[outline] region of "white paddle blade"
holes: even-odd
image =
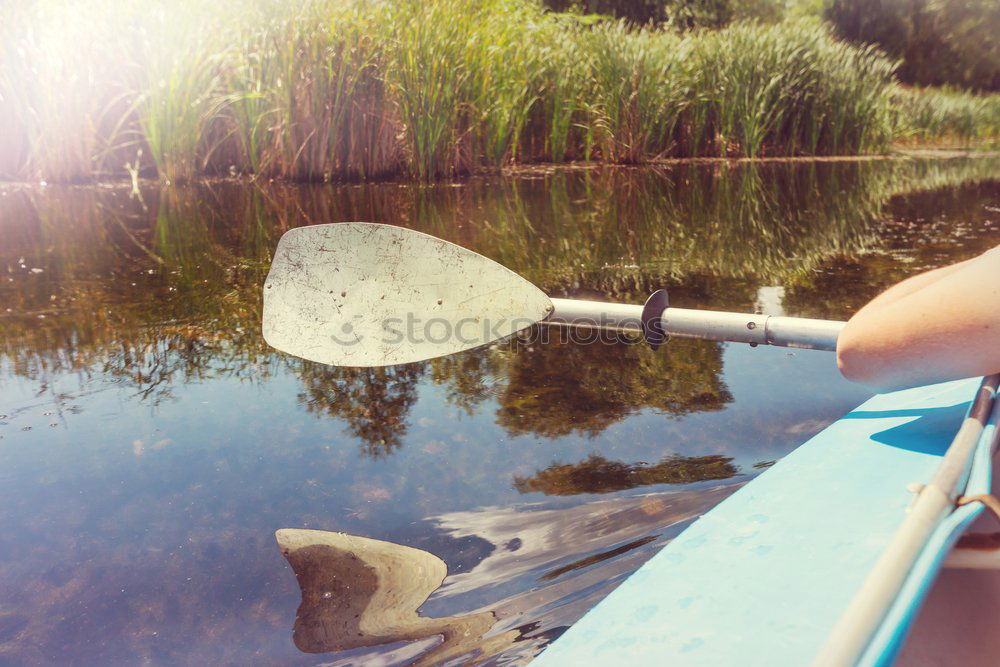
[[[263,291],[263,334],[267,343],[280,350],[305,359],[338,366],[371,367],[421,361],[477,347],[513,334],[545,318],[553,308],[550,300],[541,290],[505,267],[474,252],[420,232],[382,224],[352,222],[303,227],[287,231],[280,240]]]

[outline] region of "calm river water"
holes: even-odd
[[[505,343],[430,362],[372,370],[323,367],[270,349],[260,334],[261,289],[277,239],[289,227],[337,221],[375,221],[412,227],[476,250],[528,277],[552,295],[641,302],[652,289],[669,287],[673,305],[844,319],[883,287],[921,270],[966,258],[1000,243],[1000,162],[996,159],[693,165],[656,169],[554,170],[441,185],[285,186],[223,182],[191,188],[0,186],[0,664],[335,664],[469,661],[473,655],[490,664],[525,663],[689,523],[868,395],[838,376],[832,354],[675,340],[657,353],[632,344]]]

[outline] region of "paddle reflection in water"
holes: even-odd
[[[293,627],[293,642],[304,653],[349,652],[330,664],[353,664],[367,654],[362,649],[401,642],[414,642],[379,655],[384,663],[440,664],[457,658],[464,665],[503,655],[506,660],[531,658],[685,525],[741,486],[739,482],[703,486],[680,492],[660,492],[596,501],[562,509],[540,509],[531,505],[450,513],[431,518],[434,528],[453,539],[474,538],[488,542],[490,552],[468,571],[448,573],[444,561],[427,551],[376,539],[320,530],[282,529],[276,532],[277,543],[294,571],[302,596]],[[467,613],[434,618],[433,609],[457,606],[470,609]]]
[[[297,611],[293,635],[294,644],[305,653],[322,653],[441,636],[443,641],[412,664],[438,664],[473,651],[488,654],[505,649],[519,634],[510,631],[484,641],[484,634],[494,625],[495,617],[490,611],[443,618],[420,617],[416,611],[441,584],[447,573],[445,562],[428,552],[385,541],[325,531],[294,529],[281,529],[275,535],[282,552],[295,572],[302,594],[302,601]]]

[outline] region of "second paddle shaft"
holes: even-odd
[[[661,311],[660,326],[665,335],[673,336],[832,351],[836,349],[837,339],[846,322],[825,320],[668,307]],[[554,324],[642,332],[642,318],[643,306],[570,299],[552,298],[554,309],[545,322]]]

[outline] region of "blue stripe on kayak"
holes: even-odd
[[[741,665],[809,664],[901,521],[913,497],[906,485],[929,480],[965,415],[979,380],[964,380],[876,396],[805,443],[705,515],[657,554],[539,656],[540,665],[618,664]]]

